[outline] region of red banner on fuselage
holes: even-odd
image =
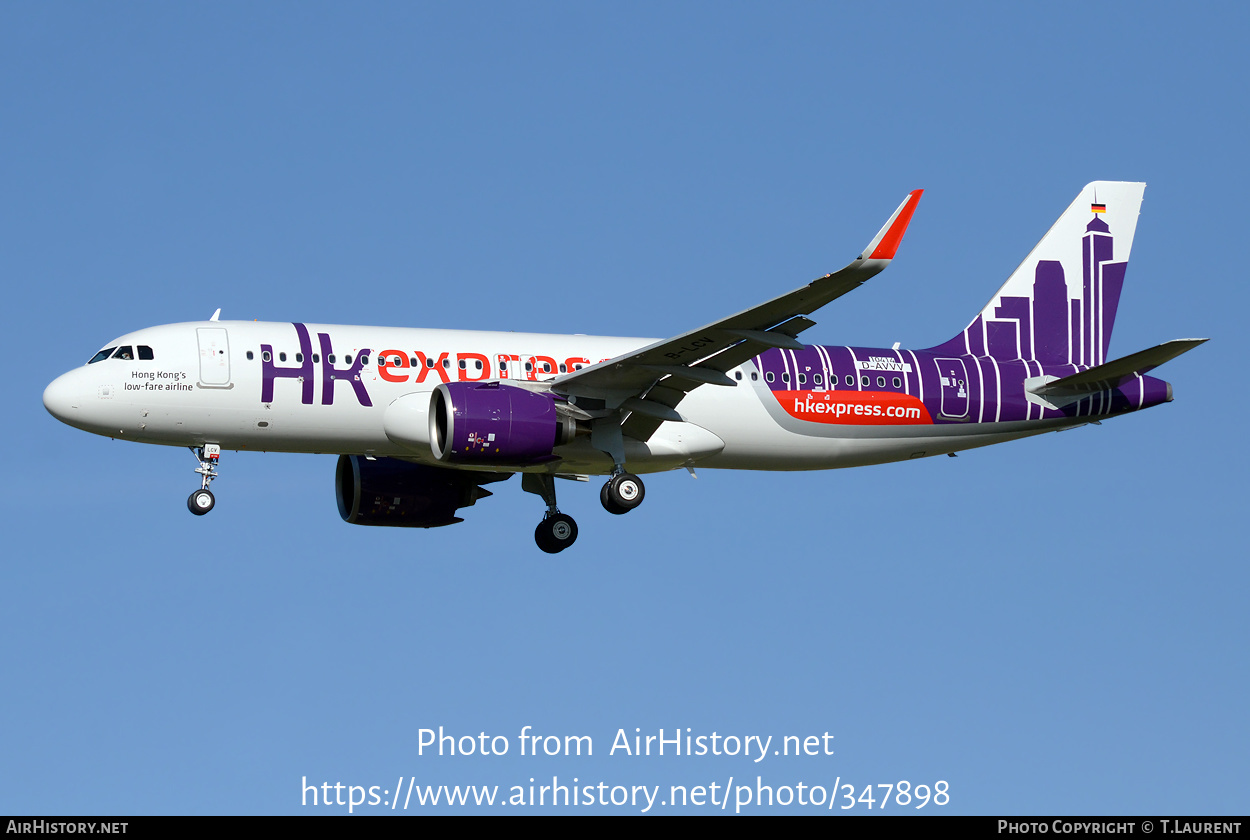
[[[846,425],[905,425],[932,424],[933,420],[924,404],[915,396],[891,392],[871,391],[836,391],[773,391],[774,395],[787,413],[798,419],[811,422]]]

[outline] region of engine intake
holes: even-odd
[[[433,393],[429,414],[431,448],[435,457],[444,462],[461,463],[525,465],[553,459],[553,448],[572,441],[577,431],[576,420],[557,411],[557,398],[552,394],[535,392],[495,382],[481,383],[441,383]]]

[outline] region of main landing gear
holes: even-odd
[[[542,551],[551,554],[559,553],[573,544],[577,538],[578,528],[573,518],[560,512],[556,503],[555,476],[537,473],[523,473],[522,478],[522,490],[542,497],[547,506],[545,516],[535,529],[535,542]],[[601,501],[605,509],[614,514],[624,514],[641,504],[645,495],[645,488],[640,478],[623,470],[607,480],[601,491]]]
[[[557,513],[549,514],[537,526],[535,532],[535,540],[539,548],[546,553],[555,554],[571,546],[576,539],[578,531],[577,526],[573,518],[567,514]]]
[[[646,493],[642,480],[625,470],[625,452],[620,418],[608,417],[594,423],[591,430],[591,445],[610,457],[614,464],[611,477],[602,487],[600,496],[603,507],[610,513],[617,515],[626,513],[641,504]]]
[[[600,495],[602,505],[608,512],[618,515],[624,514],[641,504],[645,496],[645,488],[641,479],[631,473],[621,472],[614,475],[603,485]]]
[[[574,519],[566,514],[560,513],[556,504],[556,497],[553,476],[547,474],[525,473],[522,477],[522,489],[541,496],[548,507],[544,517],[535,530],[535,542],[542,551],[551,554],[559,553],[573,544],[577,538],[578,530]]]
[[[220,446],[215,444],[207,444],[199,448],[190,447],[199,464],[195,472],[202,475],[202,487],[194,492],[188,497],[187,504],[189,511],[199,517],[211,511],[215,505],[215,499],[209,488],[210,483],[217,477],[216,467],[220,456]]]

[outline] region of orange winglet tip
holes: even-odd
[[[899,209],[889,228],[868,258],[879,260],[892,260],[909,224],[924,189],[918,189],[909,193],[903,204]]]

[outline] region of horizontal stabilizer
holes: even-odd
[[[1112,390],[1154,369],[1205,342],[1205,339],[1182,339],[1169,341],[1159,345],[1060,379],[1028,386],[1030,392],[1039,396],[1050,397],[1078,396]]]

